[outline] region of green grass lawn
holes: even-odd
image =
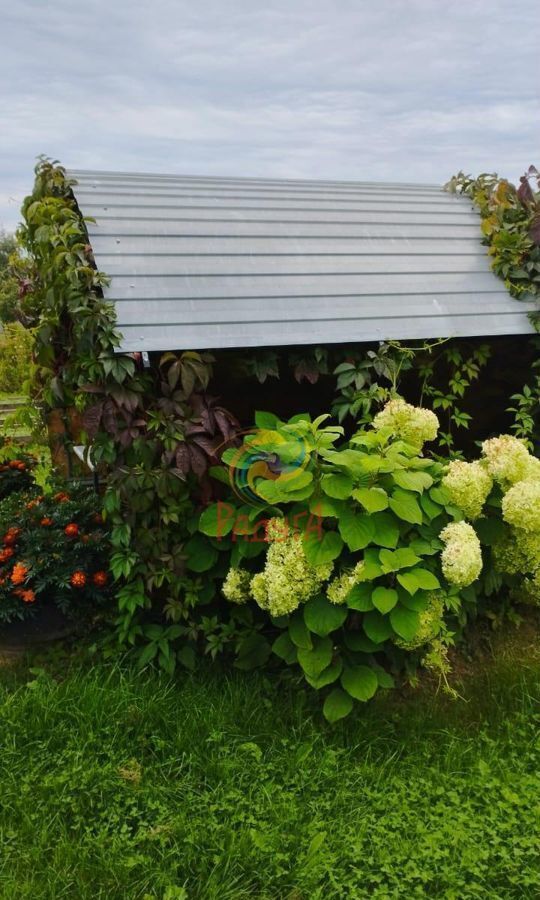
[[[207,670],[169,682],[152,673],[135,674],[116,666],[52,665],[49,671],[0,669],[0,897],[6,900],[49,898],[177,900],[183,898],[316,900],[320,898],[456,898],[536,898],[540,897],[539,846],[540,797],[539,736],[540,658],[536,644],[538,631],[529,629],[498,647],[495,661],[484,653],[473,677],[463,670],[460,688],[464,699],[453,701],[427,685],[417,692],[390,692],[335,728],[325,725],[313,696],[273,677]]]

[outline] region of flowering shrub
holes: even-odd
[[[25,618],[41,605],[54,604],[63,612],[72,616],[79,616],[82,611],[104,603],[107,598],[109,585],[107,541],[95,494],[73,486],[69,493],[62,491],[50,496],[31,494],[14,494],[0,504],[0,622]]]
[[[32,483],[31,474],[37,463],[36,457],[32,454],[26,452],[20,447],[0,437],[0,501],[14,492],[29,489]]]
[[[344,446],[338,446],[343,429],[324,425],[324,416],[312,422],[308,416],[296,416],[286,424],[267,414],[257,414],[257,427],[240,448],[223,454],[238,499],[234,503],[219,501],[202,512],[199,528],[220,551],[230,554],[231,565],[222,585],[222,596],[232,604],[267,614],[266,625],[251,642],[251,664],[264,664],[270,651],[287,664],[299,666],[310,686],[325,692],[324,714],[331,722],[349,713],[354,700],[367,701],[380,688],[391,687],[395,675],[418,659],[445,678],[449,669],[447,650],[457,632],[493,592],[504,584],[515,591],[517,572],[528,575],[520,591],[530,597],[540,586],[540,464],[516,437],[503,436],[484,442],[481,460],[442,462],[424,447],[437,437],[437,418],[431,411],[414,408],[400,399],[390,401],[369,427],[358,430]]]

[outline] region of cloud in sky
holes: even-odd
[[[78,7],[67,0],[18,0],[2,11],[2,80],[0,88],[0,226],[15,226],[22,197],[31,189],[34,160],[40,152],[59,159],[68,167],[196,174],[324,178],[442,183],[459,168],[475,173],[496,170],[514,179],[532,162],[539,164],[540,130],[539,66],[540,17],[535,4],[521,0],[470,0],[466,3],[443,4],[440,0],[270,0],[264,4],[251,0],[160,0],[144,5],[122,0],[90,0]]]

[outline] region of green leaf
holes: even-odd
[[[390,620],[392,627],[396,633],[406,641],[412,640],[415,636],[419,627],[419,614],[415,611],[411,610],[400,604],[394,608],[390,614]]]
[[[323,565],[336,559],[341,553],[343,546],[343,541],[341,537],[337,532],[331,531],[322,533],[322,537],[316,529],[304,532],[303,539],[303,547],[305,555],[309,563],[314,566],[318,566]]]
[[[388,507],[388,495],[384,489],[376,487],[371,487],[367,488],[358,488],[352,491],[352,497],[362,504],[369,514],[384,510]]]
[[[236,517],[236,510],[231,504],[220,502],[207,507],[201,515],[199,522],[199,530],[204,534],[214,537],[223,537],[227,535],[233,527]]]
[[[195,653],[193,647],[185,645],[179,649],[177,653],[177,657],[180,662],[184,667],[190,671],[194,671],[195,667],[196,661]]]
[[[399,470],[392,473],[393,480],[398,486],[406,490],[415,491],[422,494],[425,489],[430,488],[433,484],[433,478],[427,473],[418,471],[406,470]]]
[[[140,670],[143,668],[156,657],[158,650],[158,646],[157,642],[150,642],[142,649],[138,656],[137,661],[137,666]]]
[[[326,668],[330,665],[332,657],[332,641],[327,637],[323,638],[317,638],[314,642],[313,649],[309,650],[301,648],[298,649],[298,661],[305,673],[313,678],[318,677],[322,672]]]
[[[379,560],[379,551],[375,548],[367,548],[364,554],[362,571],[356,576],[358,582],[362,582],[371,581],[383,574],[383,570]]]
[[[398,601],[398,594],[396,590],[387,588],[381,586],[374,589],[372,597],[373,606],[383,614],[387,613],[394,608]]]
[[[382,645],[375,643],[363,633],[358,631],[345,632],[344,642],[347,648],[355,652],[360,652],[368,654],[374,653],[380,650]]]
[[[267,429],[272,431],[276,429],[280,421],[277,416],[270,412],[256,411],[255,414],[255,423],[258,428]]]
[[[379,687],[386,689],[391,689],[395,687],[395,683],[392,675],[380,666],[374,663],[373,668],[376,675]]]
[[[309,684],[316,689],[320,689],[335,682],[340,677],[343,667],[342,659],[338,659],[328,667],[322,671],[320,675],[314,678],[306,674],[305,677]]]
[[[352,506],[346,506],[340,515],[338,521],[338,525],[340,533],[350,550],[354,552],[366,548],[370,543],[374,533],[374,526],[369,516],[364,514],[357,514]]]
[[[474,526],[481,543],[487,546],[491,546],[499,541],[503,536],[505,532],[505,527],[504,522],[497,518],[491,518],[483,517],[475,520]]]
[[[439,486],[433,486],[429,492],[430,498],[437,504],[441,506],[446,506],[450,501],[450,496],[446,488]]]
[[[420,504],[425,514],[429,520],[431,520],[437,517],[441,514],[442,510],[441,506],[435,503],[427,493],[423,493],[420,498]]]
[[[331,517],[338,518],[343,508],[342,502],[320,494],[311,496],[308,502],[310,514],[323,518],[326,517]]]
[[[421,561],[419,557],[409,548],[400,548],[394,551],[388,550],[380,550],[379,557],[383,572],[388,573],[395,572],[412,566]]]
[[[374,533],[372,541],[379,546],[392,549],[396,547],[399,539],[399,528],[392,513],[383,512],[372,515],[372,521],[374,528]]]
[[[393,512],[401,519],[412,524],[422,524],[423,518],[422,511],[416,498],[410,493],[398,487],[393,493],[389,501],[389,505]]]
[[[337,499],[348,499],[351,495],[353,485],[353,481],[351,477],[345,474],[327,474],[322,476],[321,481],[322,490],[330,497]]]
[[[351,609],[363,612],[369,611],[373,609],[372,594],[372,585],[368,582],[360,584],[355,584],[347,596],[346,601],[347,606]]]
[[[323,708],[323,713],[328,722],[332,724],[345,717],[350,713],[353,707],[353,701],[349,695],[339,688],[336,688],[329,694],[324,703]]]
[[[301,611],[292,616],[289,623],[288,632],[292,642],[294,643],[297,648],[305,649],[309,650],[313,648],[311,636],[304,622]]]
[[[205,572],[212,568],[218,557],[218,551],[200,534],[195,534],[184,546],[184,550],[187,555],[186,567],[191,571],[199,573]]]
[[[325,637],[340,627],[344,622],[347,616],[347,607],[336,605],[331,603],[321,594],[309,600],[304,606],[303,611],[304,621],[309,631],[321,637]]]
[[[426,569],[418,568],[414,568],[407,572],[397,574],[397,580],[409,594],[414,595],[418,589],[427,590],[435,590],[440,587],[440,583],[433,573]]]
[[[290,665],[297,661],[297,649],[290,638],[288,632],[283,632],[274,642],[272,646],[272,652],[288,664]]]
[[[400,603],[409,609],[418,612],[423,612],[429,606],[429,594],[420,590],[411,595],[404,590],[399,593]]]
[[[378,687],[378,681],[375,672],[367,666],[360,665],[345,668],[341,677],[341,683],[344,689],[355,699],[364,702],[372,698],[376,692]]]
[[[366,614],[363,619],[363,627],[366,634],[375,644],[380,644],[387,640],[392,634],[392,628],[389,619],[375,610]]]
[[[243,639],[240,644],[237,651],[237,657],[235,661],[234,666],[239,669],[248,671],[263,666],[267,661],[271,651],[271,647],[267,640],[260,634],[256,633]]]

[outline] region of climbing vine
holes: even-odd
[[[451,178],[445,187],[448,192],[462,194],[470,198],[480,211],[482,232],[490,253],[493,271],[502,279],[511,295],[518,299],[540,298],[540,174],[534,166],[530,166],[526,173],[522,176],[518,187],[494,174],[482,174],[476,178],[461,172]],[[538,330],[540,326],[540,309],[530,313],[530,319]]]

